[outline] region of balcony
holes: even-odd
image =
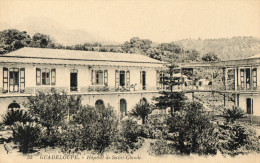
[[[92,94],[119,93],[119,92],[124,93],[152,92],[157,92],[161,90],[163,90],[157,87],[145,87],[141,89],[140,89],[133,87],[121,87],[103,86],[90,86],[86,87],[80,87],[71,89],[70,87],[26,87],[25,89],[15,92],[7,92],[3,90],[4,89],[0,87],[0,96],[4,97],[9,96],[29,96],[34,94],[37,92],[51,93],[51,90],[54,89],[58,92],[64,92],[68,94]]]

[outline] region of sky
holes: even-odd
[[[252,36],[260,38],[260,0],[203,0],[174,0],[170,1],[162,0],[154,0],[150,1],[142,0],[137,1],[131,0],[120,0],[122,1],[112,0],[105,1],[99,0],[95,1],[79,0],[59,0],[55,1],[51,0],[21,0],[17,1],[9,0],[0,0],[0,30],[11,28],[17,28],[30,19],[38,19],[35,24],[28,26],[24,30],[29,31],[36,26],[43,26],[41,21],[44,17],[44,23],[51,23],[53,28],[58,25],[60,28],[85,31],[89,33],[104,39],[117,42],[124,42],[135,36],[146,39],[150,39],[154,42],[169,42],[189,38],[195,39],[202,38],[224,38],[236,36]]]

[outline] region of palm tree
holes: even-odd
[[[142,124],[145,124],[145,120],[149,113],[150,115],[151,111],[152,111],[150,106],[149,103],[145,102],[142,99],[140,102],[135,105],[133,110],[130,113],[130,115],[137,117],[141,117],[142,119]]]

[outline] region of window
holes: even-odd
[[[50,85],[50,70],[48,69],[43,69],[42,72],[42,85]]]
[[[129,70],[125,71],[124,70],[118,71],[120,70],[115,70],[115,87],[118,88],[119,86],[126,87],[124,86],[129,87],[130,85],[130,72]]]
[[[125,71],[120,71],[120,86],[125,86]]]
[[[56,85],[56,69],[51,69],[43,68],[45,69],[36,68],[36,85]]]
[[[102,71],[104,70],[92,70],[91,77],[92,81],[92,85],[108,85],[108,71],[106,70]]]
[[[97,100],[95,104],[95,108],[100,109],[104,108],[104,104],[103,100],[99,100],[101,99]]]
[[[14,102],[9,105],[8,108],[9,109],[16,109],[14,110],[19,109],[20,109],[20,105],[14,101]]]
[[[4,67],[3,70],[3,93],[12,92],[23,92],[25,88],[25,69],[23,68],[9,68],[9,69]]]
[[[253,82],[253,88],[256,88],[257,86],[257,70],[255,67],[252,72],[252,76],[253,80],[252,78]]]
[[[161,89],[165,88],[164,87],[164,82],[165,76],[163,71],[157,71],[157,87]]]

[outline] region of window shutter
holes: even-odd
[[[51,85],[56,85],[56,69],[51,69]]]
[[[21,68],[20,71],[20,92],[24,92],[25,86],[25,68]]]
[[[142,71],[140,71],[140,83],[142,86]]]
[[[36,69],[36,85],[41,85],[41,69],[37,68]]]
[[[108,86],[106,85],[108,85],[108,71],[106,70],[104,70],[104,85]]]
[[[3,68],[3,93],[9,92],[8,91],[8,68]]]
[[[130,85],[130,73],[129,69],[126,73],[126,86],[129,87]]]
[[[158,70],[156,73],[156,84],[158,88],[160,85],[160,72]]]
[[[117,70],[115,70],[115,87],[118,88],[119,86],[119,71]]]
[[[94,73],[92,69],[91,74],[91,84],[94,85],[94,74],[92,73]]]

